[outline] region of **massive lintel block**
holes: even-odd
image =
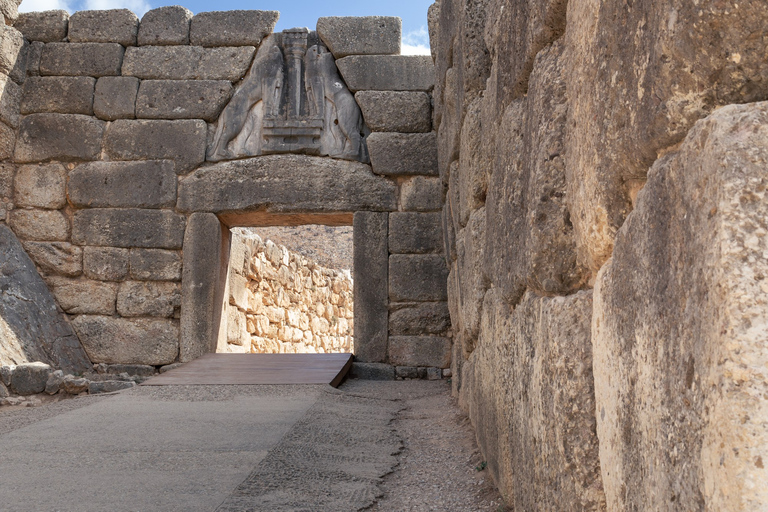
[[[73,219],[72,242],[83,245],[150,248],[181,249],[184,235],[185,217],[168,210],[128,209],[106,209],[94,208],[76,212]]]
[[[96,10],[78,11],[69,18],[68,38],[70,42],[118,43],[124,46],[135,46],[139,24],[139,19],[133,12],[127,9],[112,9],[110,10]]]
[[[149,11],[142,16],[138,34],[138,45],[184,45],[189,44],[190,23],[194,14],[189,10],[180,6],[164,6]]]
[[[39,67],[41,75],[62,76],[90,76],[95,77],[120,75],[125,50],[119,43],[61,43],[49,43],[43,46]]]
[[[273,31],[279,16],[279,11],[240,10],[226,11],[203,12],[194,16],[191,21],[190,38],[190,44],[208,47],[237,46],[251,46],[258,47],[262,40]]]
[[[168,160],[151,160],[138,162],[92,162],[80,165],[69,174],[68,197],[74,207],[98,207],[117,208],[126,207],[151,208],[174,207],[176,200],[176,175],[173,169],[173,163]]]
[[[136,117],[151,119],[203,119],[210,122],[215,121],[234,91],[231,82],[224,80],[143,80],[139,88],[136,103]]]
[[[23,118],[20,124],[18,140],[15,149],[15,158],[17,162],[38,162],[50,159],[69,160],[73,159],[82,160],[96,160],[101,152],[101,144],[105,123],[88,116],[69,114],[42,113],[30,115]]]
[[[367,141],[373,170],[376,174],[389,175],[438,175],[437,158],[437,146],[434,132],[426,133],[405,134],[397,133],[374,133],[369,136]]]
[[[207,48],[196,46],[143,46],[127,48],[122,70],[123,75],[147,79],[188,80],[192,79],[209,80],[238,80],[244,76],[250,65],[255,51],[254,46]]]
[[[367,16],[365,17],[320,17],[317,22],[317,32],[319,37],[337,59],[350,55],[391,55],[400,53],[401,35],[401,19],[397,17],[377,16]]]
[[[355,98],[361,108],[366,124],[372,131],[383,132],[420,133],[431,131],[432,110],[430,97],[427,93],[416,91],[412,92],[406,91],[360,91],[355,94]]]
[[[434,85],[434,67],[430,56],[395,56],[373,55],[353,55],[337,60],[336,64],[349,89],[353,92],[364,90],[405,91],[430,91]]]
[[[67,35],[69,15],[66,10],[52,10],[48,11],[21,13],[14,24],[14,28],[20,31],[29,41],[50,42],[59,42],[64,40]]]

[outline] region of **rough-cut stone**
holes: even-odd
[[[234,10],[230,11],[216,11],[199,13],[192,18],[190,33],[190,44],[207,47],[250,46],[258,47],[262,40],[268,35],[272,33],[279,16],[279,12],[275,11],[243,10]]]
[[[427,376],[426,368],[413,366],[396,366],[395,369],[395,373],[397,377],[404,379],[425,379]]]
[[[185,217],[168,210],[128,209],[107,209],[95,208],[75,212],[73,220],[72,240],[75,244],[100,246],[181,249],[184,234]]]
[[[16,234],[18,236],[24,240],[35,241],[66,241],[69,239],[70,229],[69,221],[60,211],[50,210],[31,210],[15,209],[10,215],[9,224]]]
[[[22,98],[22,88],[14,82],[8,77],[0,75],[0,91],[2,91],[2,95],[0,98],[0,121],[8,125],[13,128],[17,128],[19,121],[19,108]]]
[[[141,280],[176,281],[181,280],[182,270],[182,260],[181,256],[178,252],[159,249],[132,249],[130,253],[130,274],[132,279]]]
[[[40,75],[67,76],[88,76],[95,77],[120,75],[124,52],[124,48],[116,43],[46,43],[42,50],[40,62]]]
[[[472,213],[466,228],[457,235],[456,245],[457,249],[456,272],[456,303],[458,308],[455,329],[459,333],[466,358],[473,349],[478,336],[484,295],[489,286],[488,278],[483,267],[486,232],[486,213],[484,208]]]
[[[76,395],[84,392],[88,389],[89,381],[85,378],[79,378],[72,375],[65,375],[64,379],[62,383],[61,388],[64,392],[69,394]]]
[[[441,226],[441,213],[426,213],[394,212],[389,215],[389,250],[390,254],[407,253],[434,253],[441,252],[443,245],[443,240]]]
[[[104,146],[107,153],[114,160],[174,159],[175,171],[179,174],[185,174],[204,161],[207,132],[207,125],[201,120],[118,120],[110,124],[106,132]]]
[[[203,119],[212,122],[216,120],[232,94],[233,88],[229,81],[200,80],[189,81],[169,80],[145,80],[141,82],[136,101],[136,117],[152,119]]]
[[[430,254],[422,255],[410,255],[396,254],[389,257],[389,294],[390,300],[396,302],[421,301],[447,301],[446,285],[448,273],[443,256]]]
[[[404,91],[428,91],[432,89],[434,84],[434,67],[430,56],[394,56],[362,55],[345,57],[336,61],[337,66],[350,91],[355,92],[362,90]]]
[[[2,21],[7,25],[13,25],[19,15],[18,11],[18,7],[21,1],[18,0],[3,0],[0,3],[0,14],[3,16],[0,19]]]
[[[27,65],[26,74],[28,76],[39,76],[40,72],[39,68],[40,60],[44,43],[35,41],[30,43],[27,48],[26,67]]]
[[[172,162],[168,160],[150,160],[139,162],[93,162],[82,164],[70,173],[67,190],[70,203],[76,207],[117,207],[158,208],[174,206],[176,201],[176,176]]]
[[[387,331],[388,313],[387,308],[388,256],[388,214],[377,212],[356,212],[354,216],[353,235],[355,279],[353,284],[355,301],[354,314],[355,336],[355,351],[357,359],[363,362],[385,362],[387,355]]]
[[[389,336],[389,362],[394,365],[404,366],[409,365],[413,366],[447,368],[451,361],[451,342],[446,338],[430,336]]]
[[[121,284],[117,297],[117,313],[124,317],[142,316],[165,317],[171,317],[180,305],[181,296],[179,284],[170,282],[136,281],[126,281]]]
[[[270,155],[237,161],[221,163],[200,169],[180,181],[178,207],[182,211],[199,211],[220,212],[265,209],[269,212],[280,213],[291,212],[346,212],[362,210],[396,210],[396,191],[394,183],[372,174],[368,165],[356,162],[300,155]]]
[[[108,247],[85,247],[83,250],[83,272],[86,278],[104,281],[121,281],[127,277],[129,269],[129,250],[127,249]]]
[[[23,96],[20,106],[20,114],[30,114],[43,112],[91,115],[93,114],[93,102],[96,79],[91,77],[29,77],[25,82],[23,90]]]
[[[23,247],[38,267],[45,273],[51,275],[60,275],[70,277],[76,277],[83,273],[83,250],[79,247],[66,242],[23,242]]]
[[[154,376],[157,372],[154,366],[135,364],[113,364],[111,365],[102,365],[106,368],[105,373],[112,375],[118,375],[126,373],[130,376],[150,377]]]
[[[378,363],[354,362],[350,370],[350,377],[365,380],[394,380],[395,376],[395,368],[387,363]]]
[[[13,372],[11,383],[11,389],[16,393],[20,395],[29,395],[42,393],[45,389],[49,374],[52,370],[50,365],[40,362],[32,362],[17,365]]]
[[[101,154],[101,142],[105,127],[105,123],[88,116],[69,114],[42,113],[25,116],[20,123],[19,134],[14,153],[17,162],[37,162],[52,159],[68,160],[72,159],[83,160],[95,160]]]
[[[4,365],[0,366],[0,381],[6,386],[10,386],[11,384],[13,370],[14,370],[16,366],[14,363],[10,365]]]
[[[88,394],[112,393],[118,391],[135,387],[136,383],[132,381],[112,380],[106,381],[91,381],[88,385]]]
[[[7,160],[12,158],[14,153],[14,145],[16,141],[16,134],[14,129],[0,121],[0,160]]]
[[[59,209],[66,205],[66,170],[61,164],[52,163],[41,165],[23,165],[18,167],[14,181],[14,202],[17,207],[35,207],[49,209]]]
[[[139,27],[139,18],[131,11],[127,9],[112,9],[110,10],[96,10],[78,11],[69,18],[68,40],[73,43],[118,43],[124,46],[135,46]]]
[[[7,75],[11,77],[15,83],[21,83],[24,81],[26,68],[25,49],[25,43],[23,35],[14,28],[0,23],[0,74]]]
[[[337,59],[351,55],[395,55],[400,53],[402,20],[398,17],[376,16],[354,17],[322,17],[317,20],[316,30],[319,37]]]
[[[369,129],[376,132],[392,132],[411,133],[430,132],[432,112],[429,94],[422,92],[392,91],[360,91],[355,94],[355,98],[362,111],[365,122]]]
[[[93,101],[93,111],[96,116],[102,119],[108,120],[125,119],[131,119],[135,118],[135,108],[139,85],[139,79],[132,77],[100,77],[96,83]]]
[[[427,335],[432,334],[439,335],[445,333],[451,325],[448,307],[446,302],[433,302],[431,303],[397,303],[390,305],[389,320],[389,334],[395,336]]]
[[[129,319],[101,316],[82,315],[75,318],[72,323],[87,353],[94,363],[162,365],[174,362],[178,354],[179,342],[179,330],[177,321],[166,319],[147,319],[143,318]]]
[[[59,370],[54,371],[49,373],[45,388],[45,393],[51,395],[58,393],[64,380],[64,375],[63,371]]]
[[[436,138],[434,133],[414,134],[386,133],[372,133],[367,140],[373,170],[375,174],[390,175],[438,175]]]
[[[223,80],[236,81],[242,79],[250,67],[252,60],[256,50],[255,46],[243,46],[241,47],[229,47],[207,48],[202,52],[199,65],[196,72],[196,79],[203,80]]]
[[[765,169],[768,164],[768,103],[749,105],[724,107],[695,125],[678,150],[658,160],[648,173],[648,182],[638,196],[636,207],[619,231],[612,259],[602,268],[596,282],[593,327],[597,421],[601,462],[612,471],[603,473],[609,509],[667,509],[669,500],[709,510],[758,510],[768,506],[764,461],[768,459],[768,406],[764,398],[768,376],[768,312],[766,242],[768,210]],[[654,472],[641,470],[653,464]]]
[[[46,43],[63,41],[67,36],[69,14],[64,10],[49,10],[49,11],[21,13],[16,21],[13,25],[18,30],[30,41],[38,41]]]
[[[440,211],[443,204],[443,185],[441,180],[437,177],[431,177],[415,176],[402,183],[400,190],[400,206],[403,211]]]
[[[180,6],[165,6],[147,11],[141,19],[138,34],[138,45],[184,45],[189,44],[190,23],[194,14],[189,10]]]
[[[70,314],[91,314],[110,315],[114,314],[117,290],[117,284],[102,281],[80,280],[74,280],[62,278],[49,278],[48,282],[58,303],[63,310]]]
[[[204,48],[197,46],[147,46],[127,48],[122,70],[124,75],[147,79],[189,80],[193,79],[210,80],[239,80],[244,76],[250,65],[255,51],[254,46],[211,48]]]
[[[460,152],[458,166],[455,170],[457,176],[449,176],[457,183],[458,200],[458,220],[460,226],[466,226],[471,213],[485,204],[488,186],[488,178],[491,173],[492,167],[486,146],[486,141],[489,137],[483,122],[482,99],[478,98],[470,104],[465,115],[461,130],[459,146]],[[547,112],[541,112],[540,116],[547,120]]]

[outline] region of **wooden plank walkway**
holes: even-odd
[[[352,365],[353,355],[348,353],[342,354],[237,354],[211,353],[202,356],[177,368],[149,379],[142,384],[151,386],[174,385],[216,385],[293,384],[329,384],[334,387],[338,386]]]

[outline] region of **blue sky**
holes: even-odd
[[[182,5],[195,13],[216,10],[255,9],[280,11],[281,15],[276,28],[277,31],[298,26],[305,26],[314,29],[317,18],[323,16],[360,16],[375,15],[398,16],[402,18],[403,26],[403,53],[415,53],[428,54],[427,9],[433,0],[390,0],[386,2],[380,2],[340,0],[296,0],[292,1],[264,0],[260,2],[248,2],[241,0],[173,0],[169,1],[159,0],[23,0],[20,11],[34,11],[54,9],[64,9],[72,12],[89,9],[129,8],[140,17],[149,9],[167,5]]]

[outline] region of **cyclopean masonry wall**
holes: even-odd
[[[189,360],[216,349],[218,340],[226,338],[226,323],[222,319],[230,245],[229,228],[239,226],[315,224],[354,225],[355,263],[355,348],[358,362],[386,365],[376,369],[394,374],[393,366],[446,368],[450,363],[444,260],[441,254],[439,215],[442,187],[437,176],[436,142],[431,123],[431,95],[434,73],[430,57],[399,56],[400,23],[398,18],[320,18],[316,32],[298,29],[272,34],[278,13],[252,10],[193,14],[179,6],[150,10],[140,21],[128,10],[27,13],[4,32],[26,50],[26,65],[16,72],[20,116],[8,119],[2,183],[7,213],[4,220],[24,247],[72,326],[91,362],[159,365]]]

